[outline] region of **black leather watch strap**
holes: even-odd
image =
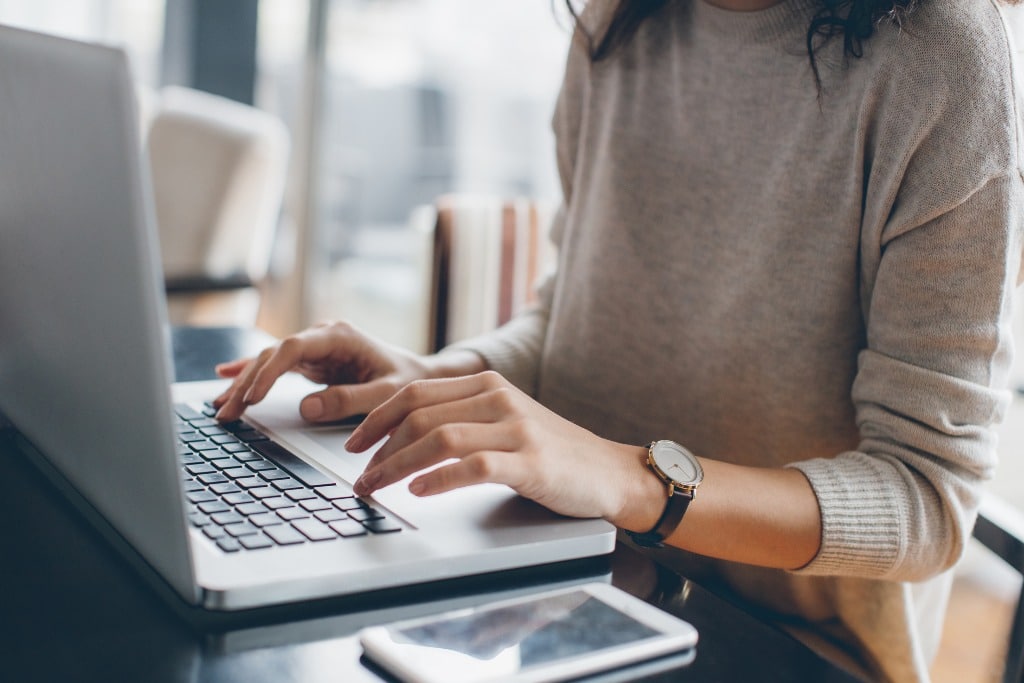
[[[650,531],[642,533],[626,531],[627,535],[638,545],[645,547],[652,547],[659,548],[664,546],[664,540],[674,531],[681,521],[693,497],[693,492],[684,492],[672,487],[672,494],[668,497],[662,515]]]

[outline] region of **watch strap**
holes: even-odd
[[[638,545],[645,547],[652,547],[659,548],[664,546],[664,540],[674,531],[681,521],[693,497],[693,491],[683,491],[674,487],[670,487],[670,493],[662,514],[652,529],[644,533],[640,533],[626,530],[627,535]]]

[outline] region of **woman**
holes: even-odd
[[[1019,266],[1022,184],[1011,50],[1000,15],[989,0],[921,0],[911,9],[855,0],[832,7],[810,0],[677,0],[651,3],[592,2],[581,14],[554,120],[564,203],[552,231],[560,253],[558,271],[541,286],[540,304],[496,332],[423,358],[386,346],[342,324],[314,327],[249,360],[225,364],[219,371],[236,381],[216,402],[226,420],[263,398],[279,375],[294,368],[329,387],[304,399],[301,413],[313,422],[372,411],[348,443],[358,451],[389,435],[356,486],[367,495],[441,461],[455,460],[411,479],[411,491],[424,496],[484,481],[500,482],[563,514],[603,517],[647,543],[684,550],[738,592],[856,656],[873,679],[927,680],[954,565],[971,531],[981,485],[995,466],[993,426],[1006,408],[1011,298]],[[649,462],[648,442],[669,439],[670,456],[692,470],[675,481],[699,487],[693,495],[668,496],[663,462]]]

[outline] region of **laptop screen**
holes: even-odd
[[[125,54],[119,50],[0,27],[0,234],[0,410],[80,494],[187,599],[195,598],[182,499],[172,444],[166,315],[146,180],[141,159],[134,91]]]

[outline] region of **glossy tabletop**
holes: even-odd
[[[706,681],[849,681],[853,679],[780,630],[749,612],[621,544],[610,557],[395,590],[295,607],[275,613],[245,615],[226,621],[197,620],[182,604],[165,598],[66,503],[15,447],[12,430],[0,428],[0,681],[119,681],[374,682],[385,680],[363,659],[355,634],[361,627],[569,583],[607,580],[691,622],[701,634],[695,655],[622,670],[595,680]],[[268,338],[238,329],[174,330],[177,377],[191,380],[209,376],[212,363],[255,352]]]

